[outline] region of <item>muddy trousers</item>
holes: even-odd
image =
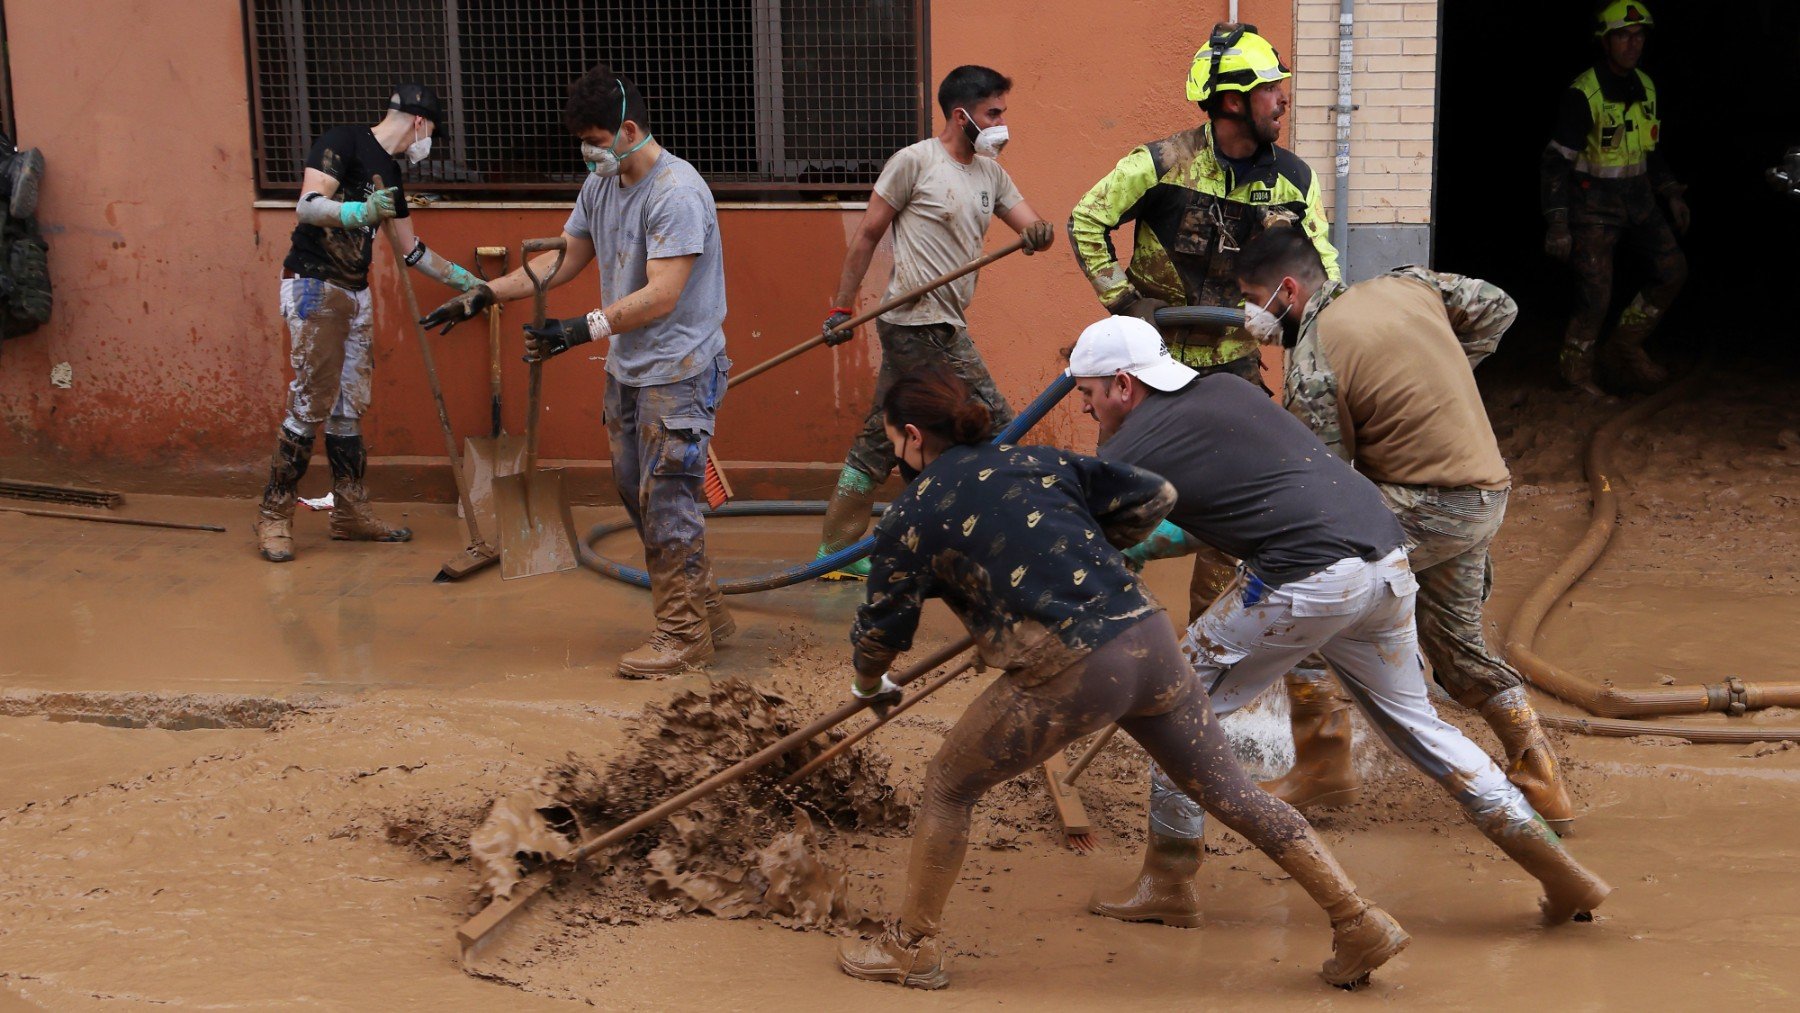
[[[701,508],[707,449],[713,434],[715,414],[725,392],[730,360],[721,354],[698,376],[672,383],[633,387],[608,374],[605,390],[605,419],[616,488],[644,547],[658,631],[687,644],[707,637],[707,604],[722,601],[706,551],[704,519]]]
[[[1221,599],[1189,629],[1182,646],[1218,716],[1229,715],[1252,701],[1298,662],[1317,651],[1331,666],[1349,697],[1358,705],[1387,744],[1421,771],[1442,785],[1480,826],[1531,819],[1536,815],[1519,790],[1482,749],[1438,716],[1427,695],[1413,611],[1417,585],[1403,550],[1397,549],[1376,563],[1347,558],[1312,576],[1271,590],[1242,568]],[[1153,766],[1150,809],[1183,837],[1201,837],[1201,818],[1182,819],[1193,807],[1176,798],[1179,781]]]
[[[966,856],[972,807],[989,789],[1032,768],[1071,742],[1116,721],[1192,796],[1223,822],[1269,855],[1329,914],[1334,925],[1361,912],[1363,905],[1350,881],[1303,818],[1291,807],[1258,789],[1241,770],[1212,711],[1210,701],[1188,667],[1166,618],[1157,612],[1080,661],[1037,685],[1021,686],[1015,677],[1003,675],[989,685],[950,731],[928,767],[913,843],[900,928],[914,936],[937,936],[945,903]]]
[[[1641,257],[1649,269],[1649,282],[1622,312],[1605,350],[1608,360],[1642,355],[1643,344],[1685,284],[1688,264],[1646,175],[1613,181],[1585,180],[1571,209],[1571,264],[1577,277],[1576,295],[1560,358],[1564,378],[1591,375],[1597,356],[1598,337],[1612,299],[1616,255],[1620,247]]]

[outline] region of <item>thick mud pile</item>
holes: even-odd
[[[589,860],[607,886],[589,915],[660,915],[701,912],[727,918],[766,917],[788,927],[854,926],[865,922],[867,898],[854,895],[844,869],[821,841],[821,830],[891,831],[905,828],[911,811],[906,799],[889,783],[889,761],[877,750],[852,749],[834,758],[804,780],[787,786],[782,782],[844,735],[835,729]],[[734,679],[685,693],[652,708],[629,731],[623,753],[606,763],[574,753],[533,780],[531,787],[497,801],[468,844],[483,898],[508,896],[522,875],[537,864],[566,857],[575,847],[789,735],[806,720],[786,699]],[[643,887],[637,899],[626,886],[635,882]]]

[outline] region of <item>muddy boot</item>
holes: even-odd
[[[1352,731],[1350,703],[1327,669],[1300,668],[1289,672],[1285,679],[1289,696],[1291,724],[1295,746],[1295,762],[1288,772],[1279,778],[1261,785],[1262,789],[1299,809],[1342,807],[1356,804],[1360,797],[1360,782],[1351,761]]]
[[[823,558],[861,540],[868,529],[878,481],[857,469],[847,465],[842,471],[826,509],[822,540],[815,559]],[[822,576],[828,580],[866,579],[870,571],[866,557]]]
[[[940,942],[933,936],[914,936],[896,924],[887,928],[876,938],[846,940],[840,945],[839,966],[847,975],[864,980],[895,983],[914,988],[942,989],[950,982],[943,964]]]
[[[1405,948],[1412,939],[1387,912],[1361,898],[1347,873],[1316,836],[1309,833],[1268,854],[1326,913],[1333,928],[1333,956],[1321,966],[1321,975],[1329,984],[1353,990],[1367,983],[1371,972]]]
[[[621,677],[640,679],[664,678],[678,675],[690,668],[702,667],[713,656],[714,646],[705,605],[705,596],[681,570],[683,564],[675,553],[665,553],[670,563],[659,565],[651,570],[651,592],[657,627],[645,644],[620,658],[618,672]]]
[[[1593,911],[1611,892],[1610,886],[1576,862],[1542,820],[1502,809],[1474,818],[1481,831],[1515,862],[1540,882],[1546,893],[1540,904],[1545,925],[1556,925],[1572,920],[1591,921]]]
[[[1616,400],[1597,384],[1594,377],[1595,354],[1593,348],[1579,349],[1565,344],[1560,356],[1559,363],[1560,373],[1564,381],[1581,393],[1595,400],[1610,403]]]
[[[39,149],[33,148],[15,152],[6,158],[3,183],[7,198],[7,210],[11,217],[22,220],[27,219],[34,215],[38,200],[39,187],[45,168],[45,161]]]
[[[313,446],[313,436],[297,436],[284,426],[280,431],[277,448],[272,459],[270,477],[263,494],[255,529],[260,555],[270,562],[286,562],[294,559],[292,525],[297,503],[297,486],[308,465]]]
[[[1509,780],[1518,787],[1535,810],[1558,835],[1568,835],[1574,822],[1573,803],[1564,786],[1555,755],[1532,707],[1526,690],[1520,685],[1496,694],[1480,705],[1480,713],[1500,739],[1506,754],[1505,770]]]
[[[1133,884],[1121,890],[1096,890],[1087,907],[1091,913],[1130,922],[1156,922],[1177,927],[1194,928],[1202,925],[1203,917],[1195,878],[1203,857],[1203,840],[1165,835],[1150,829],[1142,869]]]
[[[707,624],[714,647],[722,646],[723,642],[735,634],[737,630],[737,624],[734,617],[725,604],[724,596],[709,575],[706,592],[703,597]]]
[[[330,537],[335,540],[372,541],[393,543],[410,541],[412,534],[409,528],[391,528],[374,513],[362,481],[366,470],[366,450],[361,436],[338,436],[327,433],[325,439],[327,456],[334,478],[333,498],[334,504],[330,514]]]
[[[1642,392],[1654,392],[1667,384],[1669,377],[1667,370],[1652,359],[1644,349],[1644,344],[1658,322],[1661,312],[1639,295],[1622,312],[1618,323],[1607,340],[1604,353],[1608,370],[1617,382]]]

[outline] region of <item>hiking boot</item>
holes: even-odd
[[[8,213],[15,219],[24,220],[34,215],[38,200],[39,186],[45,167],[44,159],[39,149],[33,148],[15,152],[6,165],[4,181],[8,195]]]
[[[714,647],[722,646],[725,641],[737,632],[738,627],[733,615],[726,607],[723,594],[717,590],[716,586],[710,586],[704,601],[704,606],[707,624]]]
[[[1321,976],[1330,984],[1351,991],[1367,984],[1371,973],[1405,948],[1411,941],[1410,935],[1389,915],[1377,906],[1369,905],[1360,914],[1333,925],[1333,956],[1321,967]]]
[[[1277,779],[1261,784],[1262,789],[1299,809],[1344,807],[1356,804],[1360,798],[1360,781],[1351,762],[1352,739],[1351,706],[1328,670],[1307,668],[1291,670],[1285,679],[1290,701],[1290,718],[1295,748],[1295,761],[1290,770]]]
[[[1608,370],[1617,381],[1641,392],[1654,392],[1667,384],[1669,377],[1668,371],[1652,359],[1644,349],[1645,343],[1658,324],[1663,309],[1649,302],[1640,292],[1621,313],[1619,320],[1605,343],[1604,356]]]
[[[1576,862],[1541,819],[1501,810],[1475,817],[1481,831],[1516,863],[1540,882],[1546,892],[1539,905],[1546,925],[1557,925],[1572,920],[1591,921],[1593,911],[1612,891],[1608,884]]]
[[[863,980],[894,983],[909,987],[935,990],[946,987],[950,980],[943,964],[940,945],[936,937],[922,936],[907,941],[905,930],[891,925],[875,938],[846,940],[840,945],[839,966],[846,975]]]
[[[1505,752],[1507,777],[1525,796],[1527,800],[1555,833],[1565,836],[1571,831],[1575,817],[1573,804],[1562,780],[1556,758],[1524,688],[1520,685],[1496,694],[1480,705],[1480,713],[1500,739]]]
[[[1181,838],[1161,834],[1151,829],[1148,835],[1142,868],[1138,877],[1130,886],[1118,891],[1096,890],[1087,906],[1091,913],[1130,922],[1157,922],[1176,927],[1193,928],[1202,926],[1203,916],[1195,880],[1203,855],[1203,841],[1198,838]]]
[[[618,674],[624,678],[644,679],[664,678],[678,675],[690,668],[701,668],[714,655],[714,643],[709,635],[690,642],[684,642],[661,630],[654,631],[645,644],[619,658]]]
[[[313,437],[296,435],[284,426],[280,429],[277,448],[272,456],[270,476],[264,490],[255,527],[259,553],[270,562],[287,562],[294,558],[292,524],[297,505],[297,486],[308,465],[313,445]]]
[[[327,433],[325,440],[328,461],[334,475],[333,506],[330,515],[330,537],[335,540],[370,541],[393,543],[410,541],[412,534],[409,528],[389,526],[374,513],[362,480],[366,471],[366,451],[361,436],[338,436]]]

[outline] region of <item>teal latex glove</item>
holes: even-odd
[[[1138,572],[1150,560],[1183,556],[1197,551],[1201,544],[1184,530],[1168,521],[1161,521],[1148,538],[1126,549],[1122,553],[1131,569]]]
[[[341,205],[340,220],[346,229],[361,228],[378,224],[384,220],[396,217],[396,199],[399,191],[396,186],[370,192],[368,200],[357,202],[346,202]]]

